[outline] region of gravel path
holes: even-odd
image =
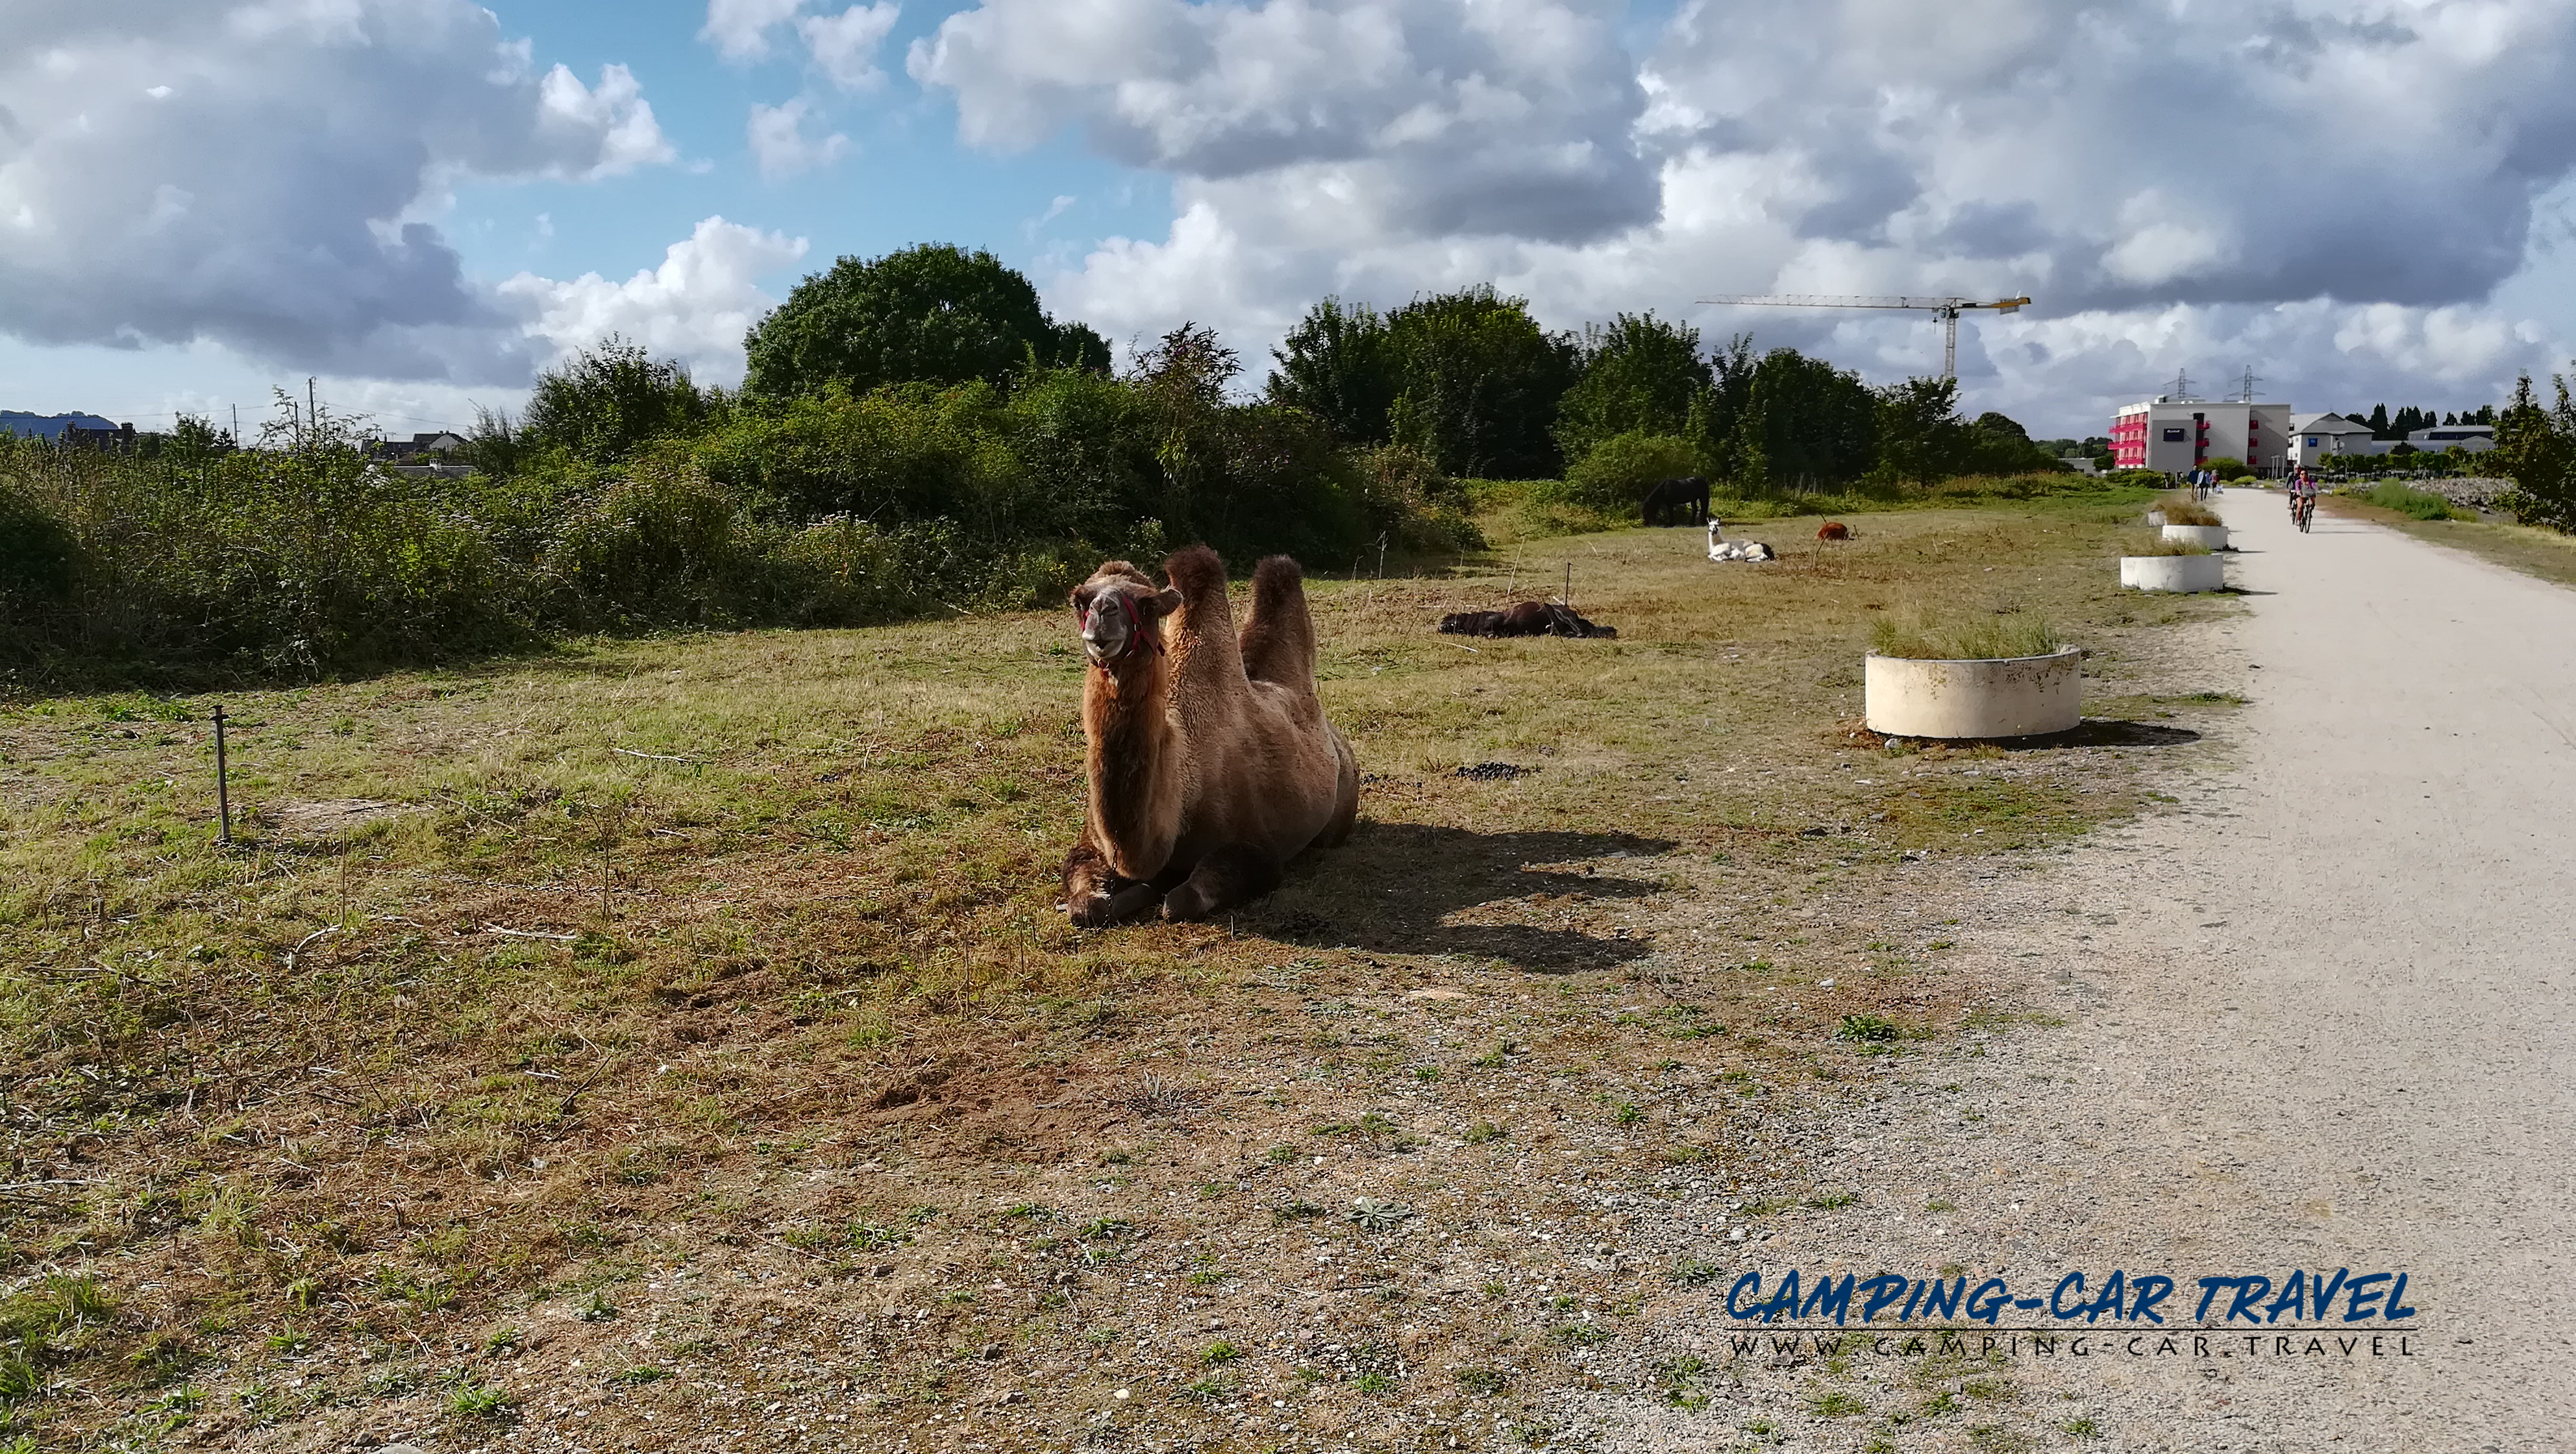
[[[2559,1450],[2576,1448],[2576,1309],[2569,1296],[2576,1171],[2576,594],[2369,525],[2321,517],[2311,536],[2292,531],[2279,496],[2238,491],[2222,504],[2243,553],[2229,568],[2250,609],[2205,633],[2208,684],[2252,699],[2219,735],[2178,758],[2175,807],[2033,871],[1970,887],[1962,946],[2035,1012],[1957,1047],[1902,1058],[1868,1091],[1808,1127],[1813,1185],[1859,1193],[1852,1206],[1749,1218],[1750,1242],[1646,1233],[1638,1255],[1719,1261],[1706,1311],[1635,1341],[1630,1378],[1665,1384],[1698,1411],[1606,1392],[1573,1414],[1613,1448],[2316,1450]],[[2064,1271],[2174,1277],[2169,1323],[2192,1324],[2202,1275],[2407,1272],[2405,1340],[2281,1353],[2272,1336],[2212,1338],[2207,1355],[2130,1356],[2123,1347],[2003,1357],[1735,1355],[1720,1298],[1744,1270],[1930,1275],[1946,1263],[2045,1293]]]

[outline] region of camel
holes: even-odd
[[[1251,612],[1237,637],[1220,558],[1196,545],[1167,560],[1165,590],[1125,560],[1107,562],[1071,593],[1089,669],[1082,700],[1088,782],[1085,828],[1063,867],[1067,912],[1076,926],[1103,927],[1160,911],[1171,920],[1204,919],[1264,895],[1279,885],[1286,861],[1309,849],[1339,845],[1355,820],[1359,777],[1353,750],[1324,716],[1314,681],[1315,639],[1298,565],[1286,556],[1263,559],[1253,575]]]

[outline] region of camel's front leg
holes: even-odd
[[[1078,927],[1106,927],[1150,914],[1159,896],[1153,884],[1118,876],[1086,833],[1067,857],[1063,875],[1068,917]]]
[[[1188,878],[1163,897],[1163,913],[1168,920],[1206,919],[1267,894],[1280,884],[1283,874],[1277,858],[1248,844],[1234,844],[1218,849],[1202,860]]]

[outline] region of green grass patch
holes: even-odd
[[[2347,492],[2351,497],[2380,508],[2394,511],[2416,521],[2435,521],[2476,518],[2473,513],[2461,511],[2440,495],[2395,482],[2380,482],[2360,490]]]

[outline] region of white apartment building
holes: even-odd
[[[2181,475],[2219,458],[2234,457],[2266,477],[2282,474],[2291,465],[2291,411],[2287,405],[2201,400],[2184,396],[2163,395],[2119,409],[2109,434],[2116,466],[2149,469]]]

